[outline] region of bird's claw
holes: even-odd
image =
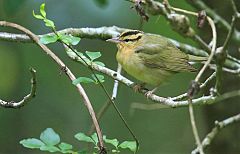
[[[148,91],[144,94],[147,98],[147,99],[152,95],[154,91],[150,90],[152,91]]]
[[[144,85],[145,87],[145,83],[139,83],[141,84],[136,84],[133,86],[133,90],[136,92],[139,92],[143,89],[145,89]]]

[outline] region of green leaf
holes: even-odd
[[[99,80],[102,84],[105,80],[104,80],[104,76],[99,74],[95,74],[95,75],[94,74],[91,75],[92,77],[95,80],[95,83],[98,83],[98,80]],[[96,77],[95,76],[96,75]],[[97,79],[99,79],[97,80]],[[96,78],[97,77],[97,78]]]
[[[134,152],[136,152],[137,148],[136,150],[137,146],[136,148],[136,142],[134,141],[125,141],[118,146],[119,147],[123,149],[127,149],[127,148]]]
[[[95,144],[94,140],[90,137],[86,135],[85,134],[80,132],[81,133],[76,134],[74,137],[80,141],[89,142],[90,143],[94,143]]]
[[[74,147],[72,145],[67,143],[62,142],[58,145],[61,150],[70,150]]]
[[[51,28],[55,29],[55,27],[54,22],[50,20],[45,18],[44,20],[45,24],[47,27],[51,27]]]
[[[73,36],[71,36],[71,40],[70,44],[75,45],[76,45],[80,42],[81,38]]]
[[[120,151],[115,149],[112,149],[112,153],[120,153]]]
[[[37,139],[33,138],[28,138],[30,139],[24,139],[20,141],[20,145],[21,143],[24,147],[32,149],[36,148],[40,148],[40,147],[45,145],[43,142]]]
[[[60,151],[60,149],[55,146],[49,145],[43,145],[45,146],[41,146],[40,149],[42,151],[56,152]]]
[[[41,4],[40,8],[40,12],[43,17],[46,18],[45,5],[45,3]]]
[[[77,52],[79,56],[80,56],[88,63],[90,63],[89,57],[88,59],[82,52]],[[82,60],[81,59],[81,61],[82,61]]]
[[[97,146],[98,140],[98,138],[96,133],[95,133],[91,135],[91,137],[94,141],[96,146]]]
[[[90,61],[92,61],[100,57],[101,57],[101,53],[99,52],[92,52],[86,51],[87,56],[92,60]]]
[[[51,35],[53,36],[49,35],[44,35],[46,36],[42,36],[40,39],[40,41],[42,44],[46,44],[55,43],[58,39],[57,35]]]
[[[66,143],[63,142],[58,145],[61,151],[61,153],[73,153],[72,148],[74,147],[70,144]]]
[[[117,150],[119,142],[117,139],[107,139],[105,135],[103,137],[104,142],[109,143],[107,144],[112,144]]]
[[[45,144],[52,146],[58,144],[60,142],[60,138],[58,134],[51,128],[48,128],[46,129],[41,133],[40,138]]]
[[[98,61],[94,61],[95,64],[99,65],[104,67],[106,65],[102,62]]]
[[[63,34],[65,35],[60,35],[60,38],[58,39],[60,39],[65,43],[69,45],[69,44],[74,45],[76,45],[80,42],[81,38],[70,35],[67,35]]]
[[[40,15],[36,15],[33,9],[33,16],[38,19],[43,20],[44,18],[44,17]]]
[[[90,78],[86,77],[80,77],[72,81],[72,84],[75,85],[79,84],[80,83],[94,83],[95,81]]]

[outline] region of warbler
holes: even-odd
[[[115,38],[110,39],[106,40],[117,44],[118,50],[116,57],[117,61],[121,64],[123,69],[129,74],[144,83],[139,86],[141,87],[146,84],[150,84],[156,87],[152,90],[147,92],[146,95],[148,96],[154,92],[159,86],[173,75],[179,72],[194,72],[197,70],[189,64],[190,56],[180,50],[172,43],[167,39],[161,36],[152,34],[145,33],[141,31],[137,30],[129,30],[120,34],[120,36]],[[137,88],[139,88],[138,84]]]

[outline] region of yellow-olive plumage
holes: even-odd
[[[108,40],[112,42],[117,43],[118,51],[116,57],[117,61],[121,64],[123,68],[126,72],[142,82],[156,86],[158,86],[171,76],[176,73],[181,72],[193,72],[196,70],[189,63],[189,56],[185,53],[181,51],[165,38],[158,35],[148,34],[135,30],[131,30],[122,33],[119,37],[110,39]]]

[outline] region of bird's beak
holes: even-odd
[[[119,40],[119,37],[115,37],[115,38],[108,39],[105,41],[109,42],[116,43],[122,42]]]

